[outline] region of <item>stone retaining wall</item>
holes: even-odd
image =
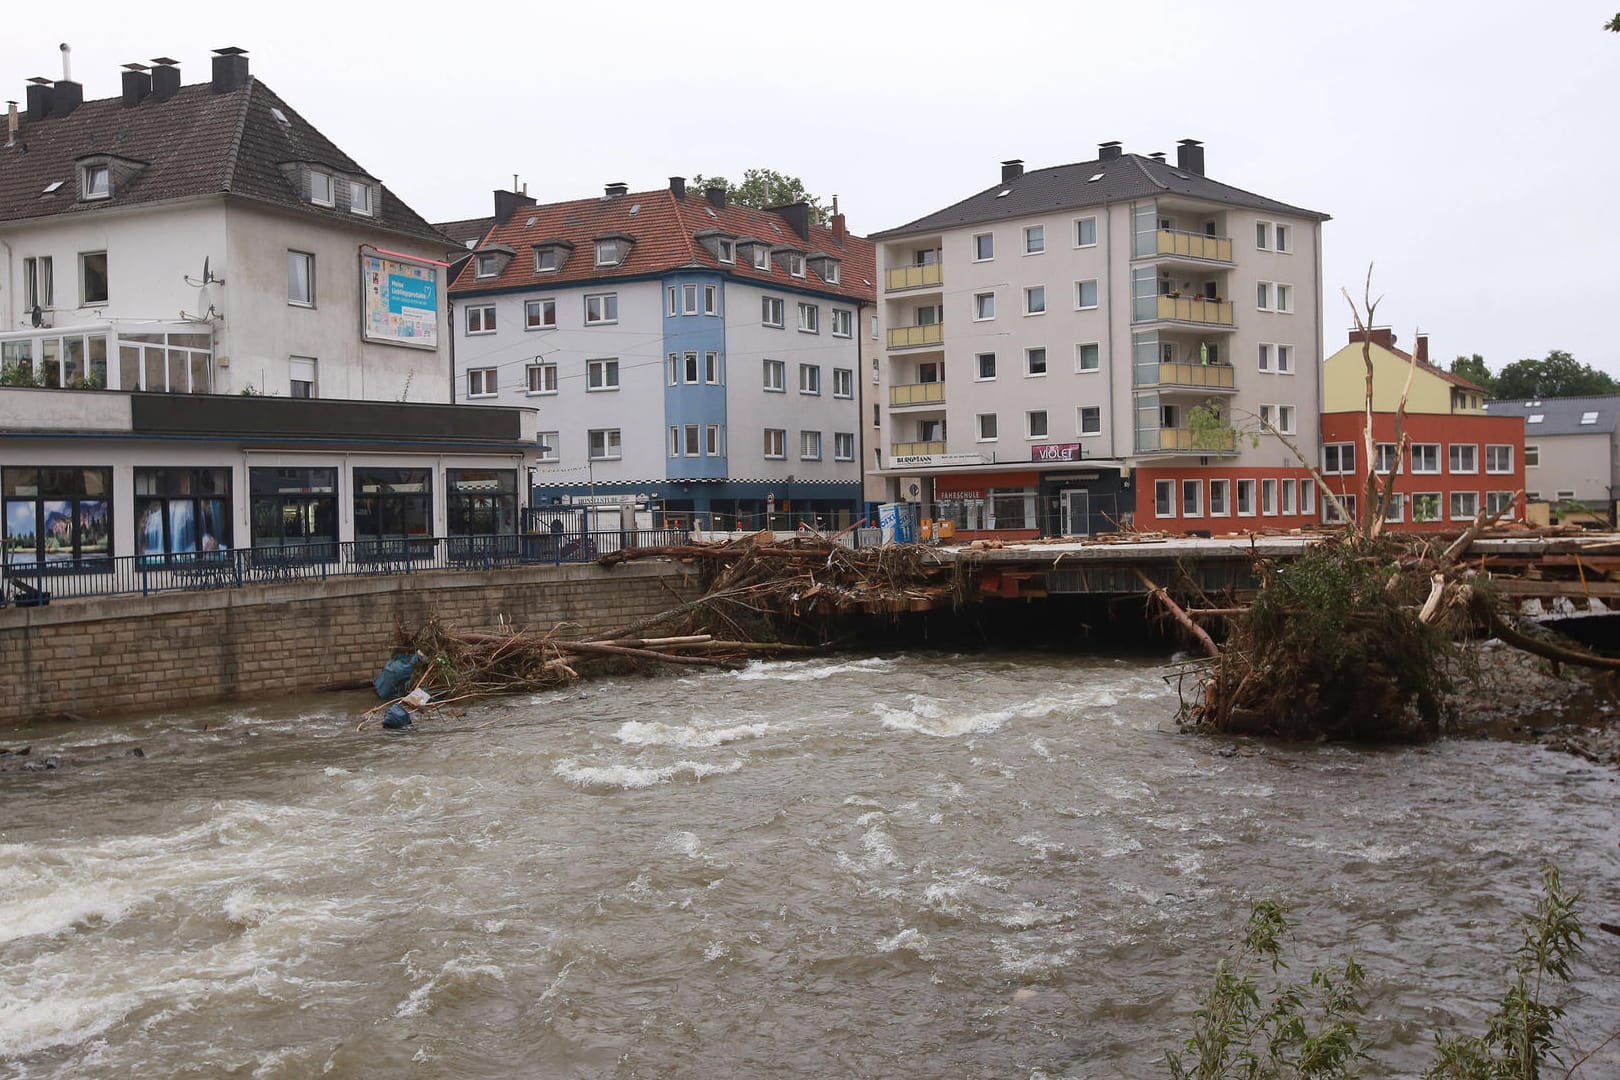
[[[444,572],[371,578],[345,578],[209,591],[62,601],[41,608],[0,608],[0,727],[62,712],[98,716],[305,690],[327,683],[372,676],[390,654],[400,627],[414,631],[431,617],[467,629],[493,628],[502,614],[516,626],[547,630],[559,623],[577,624],[563,633],[584,635],[621,627],[697,596],[697,582],[676,565],[645,561],[607,570],[594,565],[539,567],[483,572]]]

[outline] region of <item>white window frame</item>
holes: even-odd
[[[470,336],[489,335],[497,332],[496,305],[492,304],[472,305],[465,308],[465,335]]]
[[[709,385],[723,385],[724,381],[719,352],[710,350],[704,352],[704,382]]]
[[[1513,466],[1513,446],[1509,444],[1485,444],[1485,470],[1487,474],[1510,474],[1514,471]],[[1495,458],[1496,464],[1492,465]]]
[[[1180,492],[1180,516],[1187,518],[1202,518],[1204,514],[1204,486],[1202,480],[1195,478],[1182,478],[1179,484]]]
[[[1291,376],[1295,373],[1293,358],[1294,347],[1290,344],[1276,344],[1276,373]]]
[[[1277,500],[1278,482],[1276,478],[1260,478],[1260,508],[1262,516],[1277,516]]]
[[[761,321],[763,326],[780,329],[785,327],[785,301],[782,297],[761,296],[762,308]]]
[[[1293,253],[1290,241],[1291,227],[1285,223],[1275,223],[1273,227],[1274,241],[1272,249],[1275,253],[1288,254]]]
[[[81,169],[81,197],[85,200],[102,200],[111,198],[111,179],[110,166],[105,164],[86,164]]]
[[[1353,475],[1356,471],[1356,458],[1358,449],[1355,442],[1341,442],[1327,443],[1323,445],[1323,461],[1322,474],[1327,475]]]
[[[832,323],[831,332],[833,337],[849,338],[853,337],[853,312],[847,309],[832,308]]]
[[[1487,491],[1486,496],[1486,510],[1488,515],[1506,517],[1512,515],[1514,507],[1513,502],[1514,491]]]
[[[976,353],[975,358],[975,381],[980,382],[995,381],[997,377],[996,368],[996,353],[992,352]],[[986,359],[989,363],[990,374],[984,374]]]
[[[499,277],[499,255],[495,253],[480,253],[474,255],[475,277],[481,279]],[[487,273],[484,267],[488,266]]]
[[[695,283],[685,283],[680,286],[681,292],[681,314],[689,316],[699,315],[699,286]]]
[[[976,442],[994,442],[999,440],[997,414],[993,412],[976,414]],[[989,434],[986,433],[985,420],[989,421]]]
[[[1315,493],[1316,487],[1315,480],[1311,478],[1300,479],[1299,489],[1300,509],[1301,515],[1315,515]]]
[[[972,242],[973,262],[983,262],[994,261],[994,232],[974,234],[971,241]],[[989,254],[981,255],[981,240],[988,241]]]
[[[995,317],[996,295],[994,291],[974,294],[973,321],[977,322],[992,321]]]
[[[1042,223],[1023,227],[1024,255],[1036,255],[1045,253],[1044,227]]]
[[[1270,238],[1271,234],[1271,222],[1261,220],[1256,222],[1256,250],[1267,251],[1271,250]]]
[[[1525,443],[1523,455],[1525,469],[1540,468],[1539,457],[1539,444],[1535,444]]]
[[[1074,219],[1074,247],[1078,249],[1083,248],[1095,247],[1097,243],[1097,219],[1094,215]],[[1088,222],[1091,227],[1091,238],[1088,242],[1083,238],[1084,227]]]
[[[611,239],[593,241],[593,253],[594,265],[599,268],[606,268],[618,266],[621,260],[620,249],[620,241]]]
[[[1257,371],[1264,373],[1273,373],[1273,356],[1274,344],[1262,342],[1257,345]]]
[[[524,322],[526,331],[547,330],[557,329],[557,304],[555,298],[543,298],[524,301]],[[549,322],[544,318],[548,312],[550,317]]]
[[[1042,346],[1025,348],[1025,378],[1044,378],[1050,373],[1049,355],[1046,348]],[[1036,372],[1035,367],[1038,354],[1040,370]]]
[[[560,460],[560,431],[542,431],[537,433],[537,460],[544,462],[555,462]]]
[[[1442,502],[1442,494],[1437,491],[1411,493],[1408,498],[1408,504],[1412,510],[1410,515],[1412,523],[1419,523],[1419,500],[1424,500],[1425,507],[1432,507],[1432,512],[1426,512],[1420,522],[1440,521],[1444,520],[1443,515],[1447,507],[1446,503]]]
[[[585,326],[614,325],[618,323],[618,305],[616,292],[584,294]],[[597,314],[596,318],[592,318],[593,301]]]
[[[695,423],[682,425],[683,445],[682,450],[683,456],[692,457],[702,456],[702,444],[701,425]]]
[[[763,457],[769,460],[785,460],[787,456],[785,446],[786,429],[764,428]]]
[[[798,302],[798,331],[802,333],[819,334],[819,305],[806,302]]]
[[[854,398],[854,369],[835,368],[833,370],[833,398]]]
[[[311,356],[291,355],[289,359],[289,396],[293,398],[310,399],[318,397],[318,358]],[[307,393],[299,393],[300,386],[307,387]],[[298,378],[302,374],[308,378]]]
[[[333,207],[335,203],[335,185],[331,174],[316,170],[310,170],[310,200],[312,204],[324,207]],[[320,193],[324,187],[324,196]]]
[[[1294,313],[1293,296],[1293,286],[1289,283],[1274,283],[1274,312],[1279,313],[1290,314]]]
[[[1292,516],[1297,513],[1296,502],[1297,483],[1295,478],[1282,478],[1279,487],[1280,503],[1279,507],[1281,516]]]
[[[1234,508],[1238,516],[1256,516],[1256,501],[1255,480],[1251,478],[1240,478],[1235,481],[1234,488],[1235,499]],[[1248,509],[1243,509],[1246,503]]]
[[[724,426],[717,424],[706,424],[704,433],[705,443],[705,455],[712,457],[724,456]]]
[[[855,436],[853,432],[834,432],[834,461],[853,461],[855,457]]]
[[[719,291],[717,285],[705,284],[703,288],[703,315],[719,317]]]
[[[1047,410],[1029,410],[1025,412],[1026,427],[1025,425],[1026,439],[1030,441],[1048,441],[1050,437],[1050,424]],[[1035,430],[1037,416],[1039,420],[1039,425],[1043,430],[1036,434]]]
[[[1273,311],[1274,282],[1266,281],[1256,281],[1256,310],[1261,311]]]
[[[349,206],[350,212],[359,216],[369,217],[374,216],[373,198],[370,185],[360,181],[349,180]]]
[[[109,303],[111,290],[111,263],[106,249],[92,251],[80,252],[78,256],[79,283],[81,307],[98,307]],[[88,260],[99,255],[103,261],[106,295],[94,299],[88,296],[87,281]]]
[[[1075,310],[1094,310],[1099,306],[1100,298],[1100,291],[1097,279],[1080,279],[1075,282]],[[1085,295],[1087,286],[1090,286],[1091,294],[1091,302],[1087,304]]]
[[[1158,518],[1172,518],[1176,516],[1176,484],[1174,480],[1164,479],[1154,480],[1154,516]]]
[[[789,252],[784,255],[784,262],[791,277],[803,279],[806,275],[805,258],[800,254],[795,252]]]
[[[554,396],[558,393],[559,379],[558,365],[554,362],[540,362],[527,365],[525,375],[526,396],[532,397],[541,396]],[[537,381],[540,388],[536,389]]]
[[[1222,478],[1209,480],[1208,511],[1210,517],[1226,517],[1231,515],[1230,490],[1231,480]]]
[[[1409,472],[1414,475],[1439,475],[1442,471],[1440,452],[1441,443],[1412,443],[1409,449]],[[1420,467],[1420,451],[1426,467]]]
[[[820,461],[822,457],[822,440],[820,431],[800,430],[799,461]]]
[[[818,364],[808,363],[799,363],[798,368],[798,375],[799,391],[800,395],[821,396],[821,369]]]
[[[1101,407],[1097,405],[1083,405],[1076,407],[1076,431],[1077,437],[1087,438],[1100,437],[1102,432],[1101,423]],[[1088,430],[1086,426],[1087,413],[1092,414],[1096,422],[1094,428]]]
[[[700,353],[695,350],[687,350],[682,356],[682,382],[687,385],[698,385],[701,381],[701,374]]]
[[[766,392],[777,393],[785,393],[785,361],[769,359],[763,359],[762,387]]]
[[[1046,289],[1044,285],[1027,286],[1024,290],[1024,313],[1025,317],[1045,315],[1047,310],[1046,299]]]
[[[592,429],[587,432],[588,459],[594,461],[622,459],[623,453],[621,429]],[[596,452],[598,440],[601,444],[601,453]],[[602,437],[599,441],[597,435]]]
[[[498,367],[483,367],[467,369],[467,398],[473,399],[498,397]]]
[[[1075,352],[1074,369],[1076,373],[1087,374],[1100,371],[1100,342],[1080,342],[1075,344]],[[1092,362],[1088,366],[1086,362],[1087,354],[1086,350],[1091,350],[1090,355]]]
[[[316,304],[316,256],[312,253],[289,249],[287,253],[289,266],[288,289],[287,303],[291,306],[314,308]],[[304,267],[304,279],[307,289],[307,297],[299,298],[292,295],[292,275],[291,270],[294,260],[301,260]]]
[[[586,391],[591,393],[612,392],[620,389],[620,362],[617,357],[610,358],[595,358],[587,360],[587,376]]]
[[[1478,444],[1448,444],[1447,468],[1449,473],[1459,475],[1470,475],[1479,473],[1479,453]]]
[[[756,270],[770,272],[770,259],[769,250],[765,245],[757,244],[752,246],[751,266]]]
[[[536,246],[534,250],[534,273],[538,274],[547,273],[556,273],[560,267],[560,261],[557,257],[559,251],[553,246]],[[547,258],[549,265],[542,262],[543,257]]]
[[[735,264],[736,260],[735,242],[727,239],[717,239],[717,258],[719,262],[727,264]]]
[[[1448,518],[1452,521],[1472,521],[1478,514],[1480,503],[1478,491],[1453,490],[1449,493],[1448,506]],[[1471,503],[1472,509],[1466,512],[1459,511],[1459,506],[1465,502]]]

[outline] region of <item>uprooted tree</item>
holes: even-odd
[[[1447,698],[1469,662],[1459,643],[1476,636],[1495,636],[1510,645],[1554,661],[1620,671],[1620,661],[1595,656],[1520,630],[1501,612],[1490,579],[1461,561],[1474,539],[1500,516],[1481,511],[1461,535],[1442,549],[1429,539],[1392,535],[1387,528],[1411,435],[1404,430],[1406,405],[1417,363],[1413,360],[1394,414],[1394,460],[1387,474],[1370,467],[1353,503],[1339,496],[1300,448],[1263,417],[1260,428],[1279,439],[1315,478],[1317,487],[1344,525],[1344,535],[1321,542],[1290,563],[1261,565],[1262,589],[1249,609],[1234,618],[1224,648],[1205,647],[1212,655],[1183,711],[1184,724],[1194,730],[1305,739],[1415,742],[1434,738],[1443,730]],[[1370,327],[1378,301],[1371,295],[1371,268],[1362,308],[1344,293],[1361,336],[1366,375],[1362,461],[1376,462]]]

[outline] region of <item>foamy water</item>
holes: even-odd
[[[1382,1038],[1372,1074],[1414,1074],[1427,1062],[1432,1026],[1467,1017],[1500,988],[1512,920],[1530,903],[1544,858],[1595,900],[1616,894],[1615,776],[1539,749],[1481,742],[1396,751],[1269,747],[1238,755],[1174,732],[1175,695],[1151,662],[957,654],[757,663],[740,672],[618,680],[476,708],[400,735],[356,734],[344,697],[9,736],[68,762],[54,773],[0,773],[0,1076],[252,1076],[1154,1076],[1256,898],[1278,896],[1295,906],[1302,963],[1353,950],[1372,975],[1368,1029]],[[1620,1012],[1620,949],[1595,934],[1569,1022],[1591,1033]],[[1593,1075],[1620,1074],[1620,1047],[1595,1058]],[[146,758],[116,756],[138,742]]]

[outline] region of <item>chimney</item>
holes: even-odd
[[[1104,162],[1119,159],[1122,153],[1121,143],[1117,141],[1109,141],[1098,144],[1098,160]]]
[[[609,198],[618,197],[627,194],[628,186],[625,182],[610,182],[605,185],[605,196]]]
[[[1415,358],[1420,363],[1429,363],[1428,335],[1420,333],[1416,335],[1415,342]]]
[[[29,79],[25,98],[26,102],[25,121],[31,123],[46,119],[50,110],[52,81],[43,77],[34,77]]]
[[[180,88],[180,78],[179,61],[171,58],[161,57],[150,60],[154,66],[151,73],[152,79],[152,90],[150,97],[156,101],[165,101],[172,97]]]
[[[1178,166],[1181,170],[1201,175],[1205,174],[1204,151],[1201,141],[1193,139],[1183,139],[1178,142]]]
[[[212,61],[212,89],[214,93],[224,93],[238,89],[247,84],[249,77],[249,63],[245,50],[235,47],[225,47],[214,50]]]
[[[523,192],[498,190],[493,190],[494,211],[497,222],[505,222],[519,210],[535,206],[538,200],[527,195],[526,186]]]
[[[14,100],[7,100],[7,130],[8,134],[6,146],[10,147],[16,144],[20,120],[18,109],[18,103]]]
[[[1011,159],[1001,162],[1001,179],[1002,183],[1008,183],[1022,176],[1024,171],[1024,164],[1022,159]]]
[[[1356,344],[1369,339],[1372,344],[1394,351],[1396,338],[1390,327],[1373,327],[1365,332],[1353,327],[1349,332],[1349,343]]]
[[[83,101],[83,89],[81,84],[72,80],[70,64],[71,48],[69,44],[63,42],[59,47],[62,55],[63,77],[53,87],[51,98],[51,109],[52,115],[63,117],[70,115]]]
[[[705,197],[712,206],[718,209],[724,209],[727,203],[727,192],[723,186],[708,186],[705,191]]]
[[[1154,152],[1149,155],[1155,161],[1162,163],[1166,163],[1166,153],[1161,151],[1162,152]]]
[[[770,209],[780,215],[800,238],[805,240],[809,239],[810,218],[808,203],[802,200],[797,202]]]
[[[152,93],[152,78],[147,67],[138,63],[125,64],[122,76],[122,103],[124,107],[134,107]]]
[[[669,188],[671,192],[676,199],[684,199],[686,192],[686,182],[684,177],[674,176],[669,178]]]
[[[847,225],[845,215],[840,211],[838,197],[835,193],[832,200],[832,210],[830,220],[830,224],[834,239],[838,245],[843,246],[847,238]]]

